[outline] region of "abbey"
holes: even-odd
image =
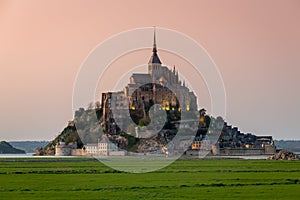
[[[199,152],[206,152],[212,155],[259,155],[272,154],[276,152],[276,148],[272,136],[257,136],[250,133],[245,134],[239,131],[237,127],[233,127],[225,122],[221,116],[214,117],[207,115],[205,109],[197,110],[197,98],[193,92],[179,79],[178,71],[162,65],[157,50],[155,32],[152,53],[148,65],[148,73],[133,73],[130,78],[129,82],[122,91],[102,93],[102,98],[101,105],[98,104],[96,111],[98,119],[92,120],[94,118],[88,113],[94,113],[94,109],[85,110],[82,108],[75,113],[75,120],[79,125],[74,129],[76,123],[69,124],[64,134],[69,133],[69,130],[76,131],[77,138],[78,136],[77,130],[81,127],[85,141],[91,141],[86,143],[82,149],[76,149],[77,144],[68,142],[68,144],[62,141],[55,146],[55,155],[98,155],[105,156],[112,155],[123,156],[132,153],[152,154],[181,155],[184,153],[188,156],[200,156]],[[92,124],[97,126],[87,129]],[[78,138],[76,142],[83,143]],[[102,127],[97,127],[99,122]],[[114,143],[111,147],[109,142]],[[103,131],[98,131],[102,128]]]
[[[184,81],[179,80],[179,76],[175,66],[171,69],[166,66],[163,66],[157,52],[156,37],[154,30],[154,37],[152,54],[148,63],[148,73],[133,73],[130,78],[130,82],[125,87],[123,91],[102,93],[101,107],[103,108],[103,119],[105,122],[105,128],[109,133],[113,133],[116,131],[114,127],[114,121],[112,116],[111,107],[114,107],[120,113],[125,109],[128,113],[128,109],[139,118],[145,118],[150,108],[155,104],[161,105],[161,109],[168,111],[191,111],[189,112],[197,111],[197,98],[194,93],[195,92],[189,90]]]

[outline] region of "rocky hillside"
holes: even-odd
[[[36,151],[36,155],[54,155],[55,153],[55,148],[56,144],[62,140],[63,137],[66,143],[67,144],[77,142],[78,148],[82,148],[83,146],[83,144],[80,139],[77,132],[76,127],[72,124],[69,123],[67,127],[65,127],[63,131],[53,140],[49,143],[43,148],[37,148]]]
[[[14,148],[12,145],[7,142],[3,141],[1,141],[0,144],[0,154],[25,154],[25,151],[18,149]]]
[[[43,148],[37,148],[36,150],[36,154],[34,155],[54,155],[55,153],[55,148],[56,144],[60,142],[63,138],[66,144],[67,144],[76,142],[78,148],[82,148],[84,144],[89,143],[95,143],[99,137],[99,131],[100,127],[99,122],[99,116],[101,116],[101,110],[99,109],[90,109],[86,110],[82,108],[81,108],[75,112],[75,115],[74,120],[69,122],[68,124],[58,136],[47,145]],[[79,134],[80,132],[80,138],[79,136],[78,132]],[[96,111],[96,116],[95,114]]]
[[[76,142],[78,148],[83,148],[84,144],[91,143],[96,143],[100,137],[103,132],[100,124],[101,122],[100,117],[102,113],[102,109],[86,109],[81,108],[75,112],[75,116],[73,121],[69,122],[68,124],[58,136],[43,148],[36,148],[36,155],[55,155],[55,148],[56,144],[60,142],[63,138],[66,144],[72,143]],[[140,140],[136,138],[127,134],[121,133],[121,135],[113,136],[109,139],[116,144],[122,149],[135,152],[138,150],[139,141]]]

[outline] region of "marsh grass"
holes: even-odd
[[[132,199],[240,199],[244,198],[251,199],[299,199],[300,179],[300,161],[294,161],[244,160],[216,160],[212,159],[206,160],[179,160],[167,167],[155,172],[140,174],[132,174],[117,171],[106,166],[99,162],[92,159],[42,159],[0,159],[0,199]]]

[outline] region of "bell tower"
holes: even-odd
[[[151,76],[152,77],[152,81],[155,82],[157,78],[158,78],[161,73],[161,62],[157,54],[156,37],[156,31],[154,26],[154,34],[153,45],[152,54],[148,63],[148,72]]]

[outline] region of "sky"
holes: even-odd
[[[89,54],[97,45],[113,35],[131,29],[156,26],[176,30],[189,36],[203,46],[217,65],[223,80],[226,91],[227,101],[227,113],[224,117],[228,123],[238,127],[242,131],[246,133],[250,132],[259,135],[271,135],[276,139],[300,139],[299,123],[300,103],[300,94],[299,90],[300,80],[300,0],[242,0],[214,1],[188,0],[184,1],[172,0],[162,1],[158,0],[96,1],[61,1],[57,0],[51,1],[27,0],[28,1],[0,0],[0,122],[0,140],[51,140],[62,130],[73,117],[72,104],[73,85],[81,65]],[[167,53],[159,52],[161,60],[171,65],[177,59],[169,59]],[[122,58],[113,64],[120,66],[128,64],[130,59]],[[146,64],[152,52],[140,52],[139,58],[145,58]],[[198,106],[203,107],[209,106],[209,100],[205,97],[198,97],[203,104]]]

